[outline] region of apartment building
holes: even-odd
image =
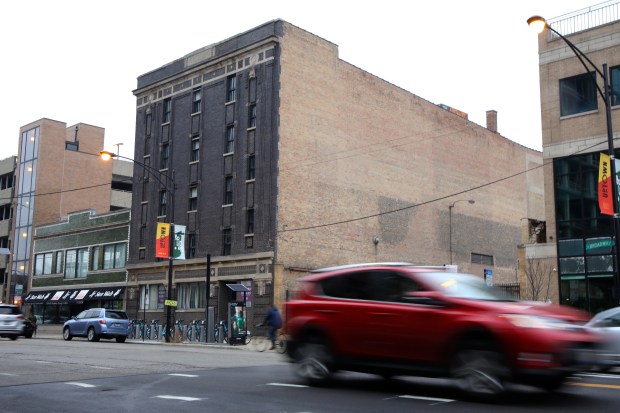
[[[5,295],[6,288],[5,287],[8,280],[8,265],[10,252],[9,245],[11,226],[11,222],[13,207],[12,203],[14,187],[14,180],[16,160],[15,155],[7,158],[0,160],[0,279],[2,283],[2,288],[0,292],[0,302],[6,302]]]
[[[147,318],[160,318],[171,282],[177,318],[188,320],[204,317],[207,301],[214,307],[216,320],[226,318],[227,303],[243,299],[232,285],[245,285],[249,325],[262,317],[269,302],[279,303],[299,288],[298,278],[319,267],[360,262],[403,261],[426,265],[453,264],[497,284],[517,282],[517,245],[521,243],[521,223],[545,219],[543,204],[542,154],[507,139],[498,132],[498,113],[489,110],[487,128],[469,121],[467,114],[443,104],[437,105],[340,59],[336,44],[284,21],[275,20],[200,49],[140,76],[134,93],[137,98],[135,156],[141,167],[134,168],[134,186],[128,268],[129,311],[145,311]],[[157,222],[172,222],[185,228],[185,260],[175,259],[170,273],[167,259],[155,258]],[[146,309],[138,299],[146,289],[154,297]]]

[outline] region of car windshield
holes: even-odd
[[[496,288],[490,287],[479,277],[473,275],[449,272],[432,273],[432,272],[415,273],[422,282],[432,287],[432,289],[439,291],[446,296],[476,300],[497,301],[515,301],[508,297],[501,291]]]

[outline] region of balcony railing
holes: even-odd
[[[548,24],[563,35],[567,36],[578,32],[587,30],[607,24],[615,21],[620,20],[620,1],[616,0],[611,0],[586,8],[560,16],[548,20]],[[548,29],[548,41],[553,40],[559,36]]]

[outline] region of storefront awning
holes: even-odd
[[[97,300],[117,300],[121,299],[126,287],[100,287],[98,288],[93,288],[54,290],[38,291],[30,292],[23,300],[24,304],[66,304]]]

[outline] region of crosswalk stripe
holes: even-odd
[[[97,387],[96,385],[88,384],[89,383],[73,382],[67,382],[64,384],[79,386],[77,387],[90,388]]]
[[[300,385],[281,383],[268,383],[265,385],[273,386],[292,387],[298,388],[302,388],[309,387],[306,385]]]
[[[189,378],[199,377],[198,375],[184,374],[175,373],[171,373],[170,376],[185,377],[191,377]]]
[[[158,395],[157,398],[168,399],[172,400],[191,401],[197,401],[201,400],[200,398],[188,397],[181,396],[165,395]]]

